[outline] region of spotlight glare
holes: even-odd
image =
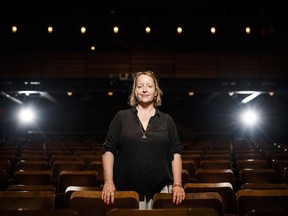
[[[258,121],[258,116],[256,112],[249,110],[251,111],[246,111],[242,113],[241,118],[242,122],[247,125],[255,125]]]
[[[22,108],[19,112],[18,116],[21,122],[24,123],[29,123],[33,122],[35,118],[35,114],[33,110],[30,108]]]

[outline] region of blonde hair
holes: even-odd
[[[130,95],[128,104],[131,106],[135,106],[138,105],[139,101],[135,94],[136,88],[137,80],[140,75],[146,75],[152,78],[155,86],[156,95],[153,100],[153,104],[155,108],[156,107],[161,106],[162,102],[161,95],[162,97],[163,93],[161,89],[159,88],[158,81],[156,77],[152,71],[141,71],[143,72],[138,72],[134,75],[133,82],[132,91]]]

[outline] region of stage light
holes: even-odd
[[[48,29],[48,33],[52,33],[53,31],[53,27],[52,26],[48,26],[48,27],[47,31]]]
[[[151,31],[151,29],[148,25],[145,29],[145,30],[148,35]]]
[[[116,26],[113,28],[113,31],[116,35],[119,31],[119,28],[120,27]]]
[[[188,94],[190,96],[194,96],[194,92],[193,91],[189,91]]]
[[[210,30],[210,31],[213,35],[216,34],[216,28],[215,27],[211,27]]]
[[[240,117],[243,124],[244,123],[246,125],[250,126],[254,125],[259,122],[259,117],[257,113],[255,111],[251,110],[246,110],[242,112]]]
[[[182,27],[177,27],[177,33],[180,34],[183,32],[183,31]]]
[[[84,26],[82,26],[80,30],[81,32],[81,34],[85,34],[86,32],[86,27]]]
[[[251,33],[251,29],[248,25],[245,29],[246,34],[250,34]]]
[[[35,110],[34,112],[33,108],[29,107],[24,107],[26,108],[21,108],[18,114],[18,117],[21,123],[30,123],[34,122],[36,116],[35,114]]]
[[[231,97],[235,95],[235,92],[234,91],[230,91],[229,93],[228,91],[228,95]]]
[[[17,26],[12,26],[12,31],[13,33],[17,33],[17,29],[18,31]]]

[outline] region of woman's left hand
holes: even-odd
[[[179,205],[185,198],[185,192],[183,187],[181,186],[173,186],[172,189],[173,199],[173,203],[176,203],[174,204]]]

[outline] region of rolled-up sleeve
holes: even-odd
[[[109,151],[115,155],[116,153],[117,148],[119,140],[120,133],[121,127],[119,111],[112,120],[109,126],[105,140],[102,153],[103,154],[108,151]]]
[[[170,118],[170,122],[169,133],[170,145],[170,149],[172,156],[172,161],[174,157],[173,156],[175,153],[182,154],[183,147],[182,147],[180,138],[179,138],[176,126],[171,116]]]

